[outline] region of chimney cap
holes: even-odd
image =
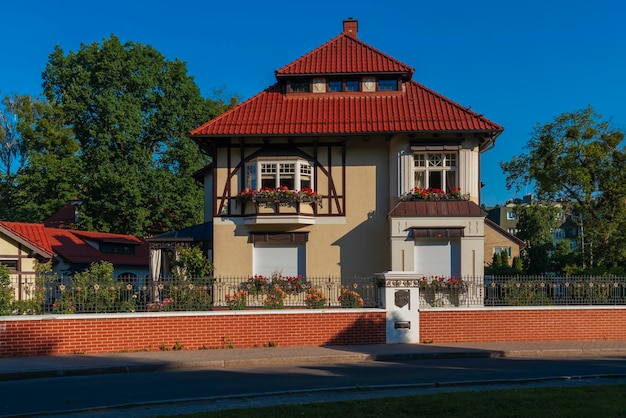
[[[357,37],[358,27],[358,20],[354,19],[350,16],[349,18],[343,21],[343,33],[345,34],[356,38]]]

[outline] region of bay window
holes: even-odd
[[[313,172],[311,163],[300,158],[284,159],[258,159],[248,162],[245,167],[245,188],[249,190],[257,190],[263,188],[275,189],[281,187],[285,187],[291,190],[301,190],[305,188],[312,188],[313,182]]]

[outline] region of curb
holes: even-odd
[[[81,376],[103,374],[165,371],[188,370],[203,370],[235,368],[281,366],[288,365],[292,366],[314,364],[345,363],[354,363],[370,361],[392,361],[477,358],[519,358],[542,357],[599,356],[610,356],[615,355],[626,356],[626,349],[577,349],[570,349],[479,350],[468,350],[449,352],[421,352],[373,354],[365,354],[357,353],[349,354],[316,356],[268,357],[230,359],[164,362],[153,362],[145,364],[123,363],[107,366],[84,367],[42,368],[38,370],[32,370],[0,372],[0,381],[21,380],[40,378]]]

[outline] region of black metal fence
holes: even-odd
[[[521,276],[517,277],[505,276],[487,276],[484,280],[484,306],[541,306],[620,305],[626,305],[626,277],[608,276],[561,277],[535,276]]]
[[[20,275],[11,278],[14,296],[13,314],[48,314],[135,312],[193,311],[206,311],[216,309],[294,308],[359,307],[378,307],[378,289],[373,277],[355,277],[348,280],[332,277],[290,278],[269,280],[261,278],[196,278],[192,279],[164,278],[157,280],[140,281],[129,279],[116,281],[95,279],[87,284],[77,285],[72,283],[71,277],[53,278]]]
[[[348,279],[333,277],[318,277],[271,280],[260,278],[225,277],[192,279],[180,279],[170,278],[141,282],[135,280],[115,281],[95,280],[87,285],[73,285],[71,277],[53,278],[20,275],[12,277],[13,301],[12,310],[13,314],[43,314],[184,311],[206,311],[214,309],[239,309],[286,308],[379,307],[379,288],[374,277],[356,277]],[[462,285],[426,285],[420,287],[420,308],[455,307],[626,305],[626,277],[601,276],[597,277],[488,276],[463,278]]]

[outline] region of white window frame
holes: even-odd
[[[512,253],[512,249],[510,246],[506,247],[505,246],[502,246],[498,247],[494,247],[493,250],[493,254],[500,254],[503,252],[507,252],[508,257],[510,258]]]
[[[507,220],[517,220],[517,216],[514,211],[507,211]]]
[[[415,152],[413,158],[413,187],[426,188],[437,188],[447,192],[454,188],[459,187],[458,168],[459,155],[458,152],[451,152]],[[431,184],[431,178],[430,174],[436,172],[441,172],[441,185],[437,185]],[[418,182],[418,176],[423,177]],[[448,183],[454,182],[453,185]]]
[[[285,179],[289,179],[289,183],[293,182],[293,190],[300,190],[304,188],[313,188],[314,180],[314,176],[313,163],[301,158],[296,157],[292,158],[282,158],[278,159],[274,158],[257,158],[246,163],[244,173],[245,179],[244,183],[247,190],[260,190],[263,186],[263,178],[268,179],[273,178],[273,189],[285,185]]]

